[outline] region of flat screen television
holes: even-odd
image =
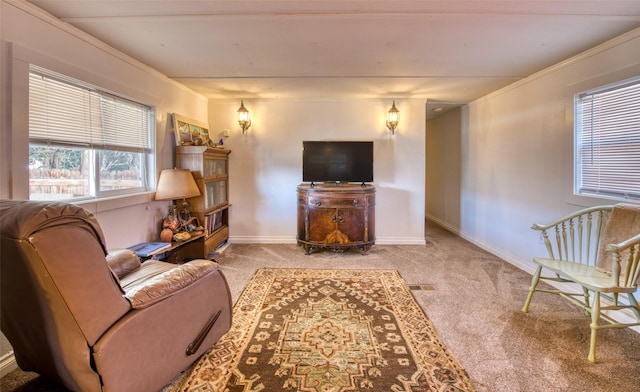
[[[303,141],[303,182],[317,183],[322,182],[355,182],[364,183],[373,181],[373,141]]]

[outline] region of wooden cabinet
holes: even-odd
[[[366,253],[375,241],[375,187],[371,185],[347,184],[324,184],[318,185],[302,184],[297,187],[298,209],[298,219],[297,238],[298,244],[302,246],[307,254],[311,253],[314,248],[328,248],[334,250],[342,250],[350,248],[360,248],[362,253]]]
[[[203,257],[202,252],[203,254],[205,235],[197,235],[185,241],[179,242],[172,242],[170,247],[154,253],[152,255],[145,257],[140,257],[142,262],[150,259],[160,260],[176,264],[182,264],[193,259],[199,259]]]
[[[224,149],[212,148],[205,146],[177,146],[176,151],[176,167],[189,169],[193,175],[200,191],[202,196],[187,199],[191,206],[191,215],[198,218],[199,224],[205,228],[205,234],[202,251],[200,257],[206,257],[219,246],[228,240],[229,230],[228,172],[228,157],[231,151]]]

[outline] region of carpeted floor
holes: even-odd
[[[412,292],[418,303],[432,322],[444,343],[463,366],[478,391],[508,392],[627,392],[640,390],[640,334],[630,330],[603,330],[598,335],[598,363],[592,364],[587,361],[589,320],[582,312],[557,296],[538,294],[534,298],[528,315],[520,312],[530,283],[530,275],[436,226],[427,227],[427,246],[407,246],[375,245],[366,256],[356,252],[334,253],[321,250],[307,256],[297,245],[249,245],[233,244],[218,261],[228,280],[235,302],[258,268],[375,269],[396,269],[409,285],[415,288]],[[4,377],[0,385],[1,391],[61,391],[39,377],[17,370]],[[171,384],[164,390],[172,391],[177,388]]]

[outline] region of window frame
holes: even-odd
[[[29,64],[27,73],[29,80],[26,84],[30,86],[32,74],[40,75],[69,85],[75,88],[86,90],[91,93],[119,102],[129,103],[133,106],[140,106],[146,117],[147,134],[145,147],[120,146],[108,144],[75,143],[70,140],[55,141],[32,138],[30,133],[31,127],[29,123],[27,141],[29,147],[37,145],[52,144],[70,148],[79,148],[86,149],[90,155],[90,165],[91,171],[88,176],[89,184],[89,195],[77,197],[68,197],[54,200],[72,201],[80,203],[84,202],[106,200],[121,197],[153,193],[155,185],[151,174],[155,169],[155,161],[157,152],[156,143],[156,106],[139,101],[72,77],[61,74],[55,71],[32,64]],[[121,151],[137,154],[140,166],[139,176],[141,185],[124,189],[108,190],[101,190],[101,151]],[[30,183],[31,177],[29,172],[27,182]],[[31,194],[30,189],[26,195],[29,199]],[[105,113],[101,108],[100,112]]]
[[[605,94],[622,90],[631,87],[635,89],[640,89],[640,77],[633,77],[575,93],[573,97],[573,122],[574,144],[573,177],[573,196],[599,199],[636,202],[640,200],[640,177],[637,184],[633,182],[637,189],[632,192],[597,186],[594,190],[582,185],[585,170],[583,170],[583,144],[589,144],[591,151],[603,145],[624,144],[629,140],[635,140],[633,145],[639,144],[635,149],[631,149],[630,153],[640,153],[640,127],[635,129],[631,135],[621,135],[621,131],[610,131],[610,127],[606,129],[604,141],[594,137],[593,128],[594,120],[585,128],[583,120],[583,101],[599,94]],[[591,140],[583,143],[583,137],[586,128],[591,130]],[[640,99],[635,104],[633,115],[640,113]],[[622,160],[616,154],[610,155],[603,153],[603,157],[616,157],[618,161]],[[622,181],[618,180],[615,185],[620,185]],[[618,137],[609,140],[610,135]],[[619,170],[615,174],[625,174]],[[619,169],[622,163],[617,162]],[[599,185],[603,183],[598,179]],[[636,159],[640,160],[640,154]]]

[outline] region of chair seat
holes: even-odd
[[[623,293],[635,291],[635,287],[623,287],[616,285],[613,279],[609,274],[601,272],[591,266],[564,260],[557,260],[545,258],[534,257],[534,262],[582,286],[594,291],[605,292],[616,292]]]

